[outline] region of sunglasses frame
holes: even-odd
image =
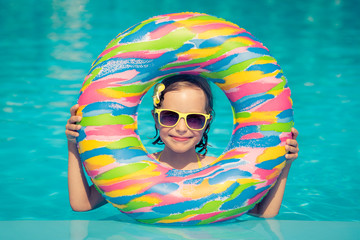
[[[187,127],[191,130],[198,131],[199,131],[203,130],[206,126],[209,119],[211,119],[211,114],[197,113],[183,113],[170,109],[159,109],[155,108],[155,114],[157,114],[157,119],[159,124],[164,127],[175,127],[179,122],[181,118],[183,118]],[[165,125],[160,122],[160,113],[164,111],[168,111],[177,113],[178,115],[179,116],[177,121],[174,125],[170,126]],[[200,115],[205,117],[205,121],[203,127],[200,129],[195,129],[190,127],[187,122],[187,116],[193,114],[195,114]]]

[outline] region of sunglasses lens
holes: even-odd
[[[166,126],[172,126],[176,124],[178,120],[179,116],[176,112],[170,111],[162,111],[160,114],[160,123]]]
[[[205,116],[198,114],[189,114],[187,117],[187,123],[190,128],[195,129],[202,129],[206,121]]]

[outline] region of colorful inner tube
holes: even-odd
[[[82,86],[78,102],[80,106],[78,114],[83,116],[78,144],[81,159],[90,178],[104,198],[122,212],[142,223],[155,224],[194,225],[213,223],[232,219],[240,216],[252,209],[267,193],[275,183],[285,164],[285,140],[291,137],[291,128],[293,124],[293,115],[291,93],[281,69],[266,47],[245,30],[232,23],[216,17],[198,13],[179,13],[153,17],[130,28],[113,39],[93,64]],[[137,129],[137,121],[138,107],[144,94],[155,84],[164,78],[175,74],[188,74],[199,75],[213,82],[225,93],[231,104],[234,116],[234,122],[231,140],[221,156],[212,164],[196,170],[179,170],[166,167],[151,157],[142,144]]]

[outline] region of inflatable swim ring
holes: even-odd
[[[153,17],[130,28],[113,39],[93,64],[82,86],[78,102],[80,106],[78,114],[83,116],[81,123],[82,127],[78,141],[80,157],[90,178],[104,198],[122,212],[142,223],[159,224],[197,225],[223,221],[240,216],[250,210],[264,197],[275,182],[285,164],[285,140],[291,137],[291,128],[293,124],[292,102],[286,79],[276,61],[265,47],[248,32],[234,24],[213,16],[197,13],[179,13]],[[234,125],[231,140],[224,152],[216,161],[209,165],[196,170],[177,170],[162,165],[149,155],[140,140],[137,130],[137,110],[143,96],[152,86],[166,77],[179,73],[184,74],[198,74],[213,82],[224,92],[231,103],[234,115]]]

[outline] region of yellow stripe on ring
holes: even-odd
[[[198,38],[201,39],[208,39],[213,37],[222,36],[226,36],[233,35],[240,32],[240,30],[239,29],[231,28],[223,28],[221,29],[214,29],[203,32],[198,34]]]
[[[265,149],[263,153],[259,156],[257,157],[256,162],[256,163],[260,163],[268,160],[275,159],[279,157],[284,156],[286,153],[285,147],[283,146],[278,146],[274,147],[270,147]]]
[[[134,184],[125,188],[113,191],[107,192],[105,192],[106,195],[113,198],[123,196],[129,196],[141,193],[142,192],[149,186],[153,184],[153,183],[149,182],[151,183],[146,182],[141,184],[139,183]]]
[[[82,153],[95,149],[104,147],[112,143],[113,142],[106,141],[90,140],[86,140],[86,139],[79,142],[79,152]]]
[[[84,166],[85,164],[86,169],[90,170],[90,171],[99,169],[100,168],[116,162],[116,161],[112,156],[108,155],[99,155],[90,158],[84,161]]]
[[[184,217],[177,219],[167,219],[159,220],[158,223],[168,223],[181,222],[187,219],[198,215],[199,214],[192,214],[188,215]]]

